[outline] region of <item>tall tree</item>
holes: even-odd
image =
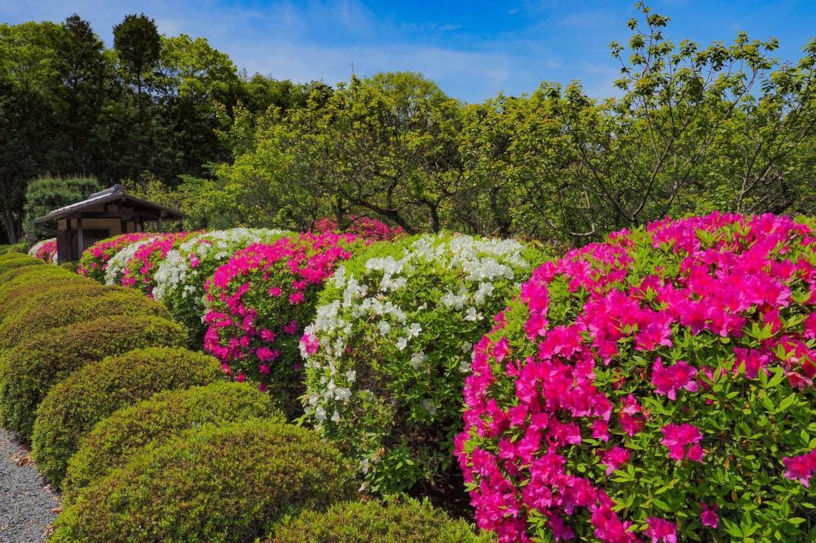
[[[114,48],[118,54],[122,66],[127,74],[136,84],[138,97],[142,95],[142,90],[145,74],[151,70],[158,64],[161,51],[161,38],[154,20],[149,18],[143,14],[138,15],[132,14],[126,16],[122,22],[115,26],[113,30],[114,42]]]

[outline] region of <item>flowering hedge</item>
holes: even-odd
[[[529,278],[533,263],[541,260],[538,253],[513,240],[480,239],[467,236],[431,235],[406,238],[400,242],[376,244],[339,269],[322,294],[314,323],[307,327],[300,346],[306,362],[306,414],[357,461],[368,489],[384,493],[403,491],[424,480],[442,486],[452,463],[452,439],[461,427],[461,393],[473,343],[490,329],[492,316],[506,306],[521,282]]]
[[[200,330],[205,312],[204,299],[204,286],[206,279],[212,275],[218,267],[230,259],[237,251],[255,243],[270,243],[288,232],[282,230],[234,228],[229,230],[207,232],[196,235],[184,241],[176,248],[169,251],[154,274],[155,286],[152,294],[166,305],[177,320],[184,322],[200,346]]]
[[[110,285],[122,285],[122,280],[127,270],[127,266],[129,262],[140,248],[149,244],[155,241],[160,241],[164,234],[151,233],[150,235],[129,243],[116,252],[108,259],[104,274],[104,283]]]
[[[812,226],[785,217],[716,215],[653,223],[645,229],[614,234],[604,243],[590,245],[539,267],[495,326],[475,347],[471,373],[465,384],[465,429],[456,439],[456,452],[467,482],[479,527],[498,532],[500,541],[567,540],[635,541],[741,540],[812,541],[816,492],[809,484],[816,467],[816,400],[812,380],[816,371],[816,313],[816,259]]]
[[[326,217],[317,220],[314,225],[313,231],[319,233],[333,232],[336,233],[350,233],[371,241],[380,241],[391,240],[404,234],[404,230],[400,227],[391,227],[386,224],[371,218],[363,216],[362,217],[351,215],[348,229],[340,230],[336,221]]]
[[[217,269],[205,285],[207,312],[204,320],[208,324],[203,347],[220,359],[226,372],[240,382],[249,379],[259,382],[261,390],[273,382],[276,387],[274,391],[291,413],[291,403],[300,391],[300,361],[298,349],[299,333],[312,317],[319,291],[339,263],[350,258],[354,249],[362,246],[362,242],[352,234],[304,233],[292,238],[283,237],[270,244],[253,244],[235,254],[228,262]]]
[[[155,234],[151,233],[140,232],[117,235],[98,242],[84,251],[81,256],[77,272],[101,282],[105,282],[105,273],[107,269],[109,260],[117,253],[131,244],[144,239],[155,236]]]
[[[42,240],[34,244],[28,251],[28,255],[35,257],[44,261],[48,264],[57,264],[57,249],[56,238],[49,238],[51,239]]]
[[[161,234],[151,238],[145,243],[139,243],[133,252],[131,257],[126,260],[122,273],[121,282],[123,286],[136,288],[151,296],[156,283],[154,277],[160,263],[165,259],[169,252],[191,236],[196,234],[185,232]]]

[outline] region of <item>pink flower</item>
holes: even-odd
[[[295,320],[291,320],[289,324],[285,325],[283,328],[284,333],[291,335],[293,335],[297,333],[297,327],[298,329],[297,321]]]
[[[718,516],[716,512],[718,508],[716,504],[712,506],[710,506],[704,503],[701,503],[702,510],[701,515],[701,521],[703,526],[712,528],[716,529],[718,525]]]
[[[808,454],[795,457],[783,457],[783,463],[786,469],[784,476],[789,479],[793,480],[797,480],[806,487],[809,487],[809,483],[814,471],[816,471],[816,448]]]
[[[606,466],[606,474],[609,475],[619,468],[621,466],[629,462],[630,458],[630,452],[627,450],[619,446],[614,446],[612,449],[598,453],[601,457],[601,463]]]
[[[686,423],[679,425],[671,423],[662,428],[663,439],[660,441],[669,451],[669,457],[679,462],[685,458],[695,461],[701,462],[704,454],[702,449],[697,443],[703,439],[699,429],[695,426]]]
[[[305,298],[303,292],[298,291],[294,293],[290,294],[289,299],[290,304],[295,305],[299,304],[303,302]]]
[[[653,364],[652,369],[652,376],[651,383],[655,388],[655,392],[662,395],[666,395],[670,400],[676,400],[676,391],[682,389],[690,391],[697,391],[698,387],[695,377],[697,370],[682,360],[671,366],[664,368],[661,357],[658,357]]]
[[[307,333],[301,337],[301,343],[308,354],[314,354],[318,351],[319,343],[317,337],[311,335]]]
[[[648,527],[644,534],[651,537],[651,543],[677,543],[677,528],[675,524],[664,519],[653,517],[647,518]]]

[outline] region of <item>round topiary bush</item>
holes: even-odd
[[[493,315],[503,309],[542,257],[538,252],[512,240],[483,239],[460,235],[426,235],[407,238],[399,242],[375,244],[339,268],[323,292],[314,322],[306,328],[301,344],[306,370],[305,410],[310,419],[357,462],[369,490],[384,493],[407,491],[422,481],[444,491],[449,488],[462,490],[458,470],[453,462],[452,439],[461,428],[461,389],[469,367],[471,346],[491,328]]]
[[[76,451],[79,439],[94,427],[96,423],[120,408],[147,398],[160,391],[207,384],[223,378],[219,362],[210,356],[185,349],[162,347],[152,347],[106,358],[97,364],[79,369],[51,389],[38,407],[32,435],[32,456],[38,468],[55,486],[59,487],[65,474],[68,461]]]
[[[182,232],[165,234],[160,237],[153,238],[148,242],[139,246],[135,251],[130,259],[126,262],[121,281],[122,285],[139,289],[152,297],[152,292],[155,285],[154,275],[160,264],[169,252],[195,233]]]
[[[19,257],[7,258],[0,261],[0,274],[23,267],[28,267],[38,265],[42,265],[44,261],[23,255],[19,255]]]
[[[36,282],[45,282],[58,278],[73,277],[77,279],[82,279],[76,275],[70,272],[57,266],[48,266],[42,265],[42,261],[37,260],[36,262],[29,262],[21,266],[17,266],[11,269],[4,271],[0,271],[0,288],[2,292],[6,292],[12,289],[14,285]]]
[[[292,238],[284,237],[270,244],[253,244],[238,252],[225,264],[219,267],[206,284],[207,326],[204,348],[221,360],[227,373],[239,381],[249,379],[260,383],[262,390],[271,382],[282,404],[291,415],[296,405],[296,398],[302,390],[300,359],[298,348],[299,331],[312,319],[320,288],[339,263],[351,257],[352,251],[364,246],[354,235],[304,233]]]
[[[238,251],[256,243],[268,244],[283,236],[292,233],[275,229],[257,229],[236,228],[227,230],[200,233],[182,242],[177,248],[170,250],[160,264],[154,276],[155,284],[153,295],[167,306],[175,318],[186,325],[191,332],[191,345],[200,346],[203,340],[203,320],[205,313],[204,297],[205,293],[204,286],[207,279],[212,276],[216,269],[226,262]]]
[[[108,262],[114,255],[126,247],[138,241],[155,236],[153,233],[139,232],[117,235],[100,241],[91,246],[82,253],[77,270],[78,273],[101,282],[105,282],[105,274]]]
[[[446,513],[433,507],[429,502],[420,502],[407,498],[402,500],[391,499],[386,501],[350,502],[336,504],[324,512],[305,511],[296,517],[285,519],[274,527],[274,536],[269,543],[389,543],[399,541],[414,542],[486,543],[495,540],[489,534],[476,535],[471,527],[464,521],[451,519]]]
[[[25,339],[0,355],[0,426],[15,432],[23,439],[30,438],[37,408],[44,397],[53,386],[81,367],[97,362],[106,357],[149,346],[183,346],[186,340],[186,332],[181,325],[165,319],[149,316],[136,317],[121,315],[104,317],[43,332]]]
[[[650,540],[663,542],[742,539],[788,541],[813,540],[815,489],[807,486],[815,468],[816,402],[812,380],[816,372],[814,296],[816,277],[813,224],[799,224],[788,217],[717,215],[654,223],[643,229],[613,234],[606,243],[591,244],[537,269],[517,300],[499,317],[497,327],[477,344],[465,390],[465,430],[456,438],[456,453],[468,484],[479,527],[497,532],[501,541],[569,539],[611,541]]]
[[[148,444],[157,446],[186,431],[193,431],[206,424],[225,425],[255,418],[262,418],[277,422],[284,422],[283,416],[274,405],[271,396],[246,383],[218,382],[205,386],[162,392],[134,405],[120,409],[98,423],[91,432],[81,439],[79,449],[69,462],[66,476],[63,483],[63,503],[71,504],[79,491],[105,476],[114,469],[124,466],[131,457]]]
[[[133,541],[168,541],[245,542],[266,534],[274,523],[283,516],[305,509],[323,509],[337,501],[350,499],[354,492],[353,479],[346,462],[337,450],[314,432],[302,427],[257,420],[220,427],[206,426],[197,432],[185,434],[158,447],[148,447],[123,467],[82,491],[74,504],[65,509],[56,522],[51,541],[103,541],[111,543]]]
[[[106,287],[92,281],[84,280],[76,276],[55,278],[45,282],[36,281],[31,283],[15,284],[13,288],[7,289],[0,283],[0,321],[10,317],[21,311],[27,310],[30,306],[63,300],[93,296],[99,295]]]
[[[6,316],[0,324],[0,348],[9,348],[24,338],[45,331],[75,323],[93,319],[101,315],[155,316],[170,319],[170,313],[163,305],[147,298],[142,294],[118,287],[102,287],[98,290],[91,289],[85,296],[78,296],[75,290],[69,286],[64,288],[66,295],[58,296],[53,299],[36,298],[31,300],[21,301],[12,314]],[[79,291],[83,290],[84,285],[79,283]],[[66,296],[73,291],[74,297]]]

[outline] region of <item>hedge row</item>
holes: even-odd
[[[100,362],[77,370],[53,388],[38,407],[32,437],[33,458],[41,471],[55,486],[60,486],[69,460],[76,451],[79,439],[92,429],[95,424],[121,407],[133,404],[163,390],[184,388],[211,383],[222,377],[220,366],[212,357],[184,349],[161,347],[153,347],[128,352],[124,354],[106,358]]]
[[[31,335],[0,355],[0,425],[15,432],[24,440],[30,440],[37,407],[53,386],[81,367],[98,362],[107,356],[123,353],[133,349],[151,346],[184,346],[187,332],[177,323],[159,317],[115,315],[102,317]]]
[[[170,390],[156,394],[148,399],[114,412],[94,426],[80,441],[77,453],[70,459],[63,487],[63,498],[66,504],[72,503],[80,490],[101,479],[113,470],[122,467],[135,454],[149,444],[157,446],[186,431],[194,431],[206,424],[221,425],[244,421],[253,418],[262,418],[277,422],[283,422],[283,416],[274,405],[270,396],[246,384],[225,382],[219,382],[208,385],[179,390]]]
[[[220,364],[210,356],[179,348],[186,335],[182,327],[168,320],[167,310],[137,292],[102,286],[61,270],[23,261],[0,285],[0,347],[7,349],[0,356],[0,423],[24,438],[32,437],[32,459],[54,486],[64,486],[64,511],[58,519],[52,541],[121,541],[144,540],[181,541],[244,541],[274,536],[281,518],[295,519],[303,510],[322,511],[332,504],[355,497],[354,472],[338,450],[313,431],[283,424],[284,416],[277,409],[272,396],[246,384],[223,382]],[[436,535],[466,541],[472,534],[467,524],[448,520],[442,512],[410,505],[403,514],[385,514],[375,530],[388,534]]]

